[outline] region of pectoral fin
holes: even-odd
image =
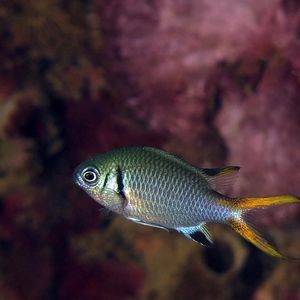
[[[188,238],[194,241],[199,243],[204,246],[211,246],[213,243],[211,236],[209,232],[205,223],[201,223],[200,225],[191,227],[183,227],[177,228],[177,231],[182,234],[186,236]]]
[[[110,172],[106,175],[104,183],[102,188],[102,192],[104,195],[103,200],[104,198],[107,202],[107,206],[109,206],[111,210],[116,211],[114,212],[122,213],[127,206],[128,204],[128,200],[125,194],[124,189],[123,177],[123,173],[122,169],[119,167],[114,171]]]
[[[109,207],[109,209],[113,211],[121,214],[124,210],[124,208],[127,204],[123,197],[114,190],[113,190],[109,188],[106,188],[102,190],[103,195],[103,199],[105,199],[104,206]]]

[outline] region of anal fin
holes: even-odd
[[[177,231],[182,234],[186,236],[188,238],[204,246],[211,246],[213,243],[211,236],[207,228],[206,223],[201,223],[200,225],[191,227],[183,227],[177,228]]]

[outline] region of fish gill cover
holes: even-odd
[[[0,299],[78,299],[82,300],[105,299],[219,299],[256,298],[296,299],[300,297],[300,263],[283,263],[264,256],[242,241],[226,228],[217,226],[212,229],[218,238],[213,249],[202,248],[180,237],[146,227],[136,226],[117,217],[100,213],[97,205],[77,189],[71,180],[74,166],[91,155],[122,146],[135,145],[155,146],[184,157],[192,163],[206,167],[239,164],[242,168],[238,183],[233,191],[235,195],[299,194],[300,167],[300,108],[299,104],[300,84],[300,6],[298,1],[286,0],[239,1],[235,0],[215,1],[140,1],[126,0],[122,1],[2,0],[0,11],[0,224]],[[299,251],[299,209],[292,207],[281,207],[262,215],[258,223],[266,226],[279,246],[296,255]]]

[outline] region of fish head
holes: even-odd
[[[108,172],[106,165],[101,158],[93,157],[83,162],[78,166],[77,166],[73,174],[73,178],[76,184],[81,188],[94,199],[101,204],[105,206],[105,200],[103,196],[103,188]]]

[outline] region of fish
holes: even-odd
[[[276,205],[292,203],[300,203],[300,198],[292,195],[285,195],[265,197],[230,197],[220,192],[220,187],[228,185],[237,174],[240,168],[236,166],[230,166],[219,168],[203,168],[197,167],[174,155],[156,148],[146,147],[126,147],[112,150],[102,154],[94,156],[81,163],[74,171],[73,175],[75,183],[95,200],[107,209],[123,216],[127,219],[140,224],[168,230],[175,230],[189,239],[205,246],[213,246],[213,239],[206,224],[215,223],[228,224],[232,229],[258,248],[269,255],[280,258],[288,258],[282,254],[253,227],[251,219],[247,216],[249,211],[254,212],[258,209]]]

